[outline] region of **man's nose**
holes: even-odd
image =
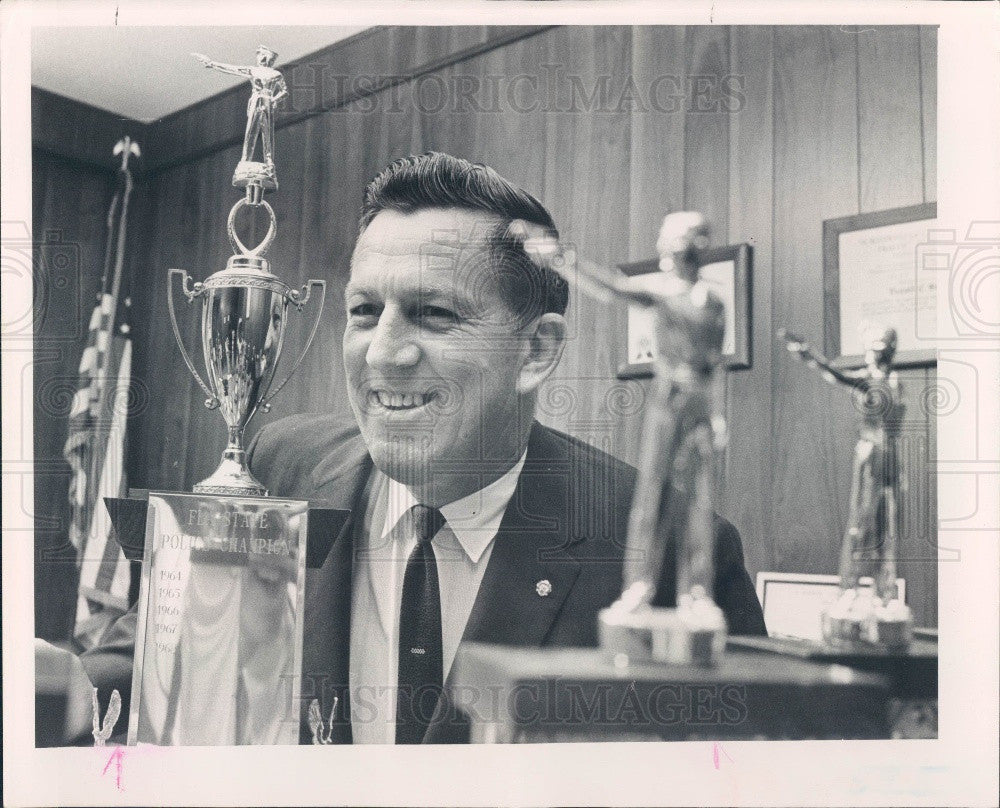
[[[387,370],[415,366],[421,358],[417,330],[400,309],[394,306],[386,306],[381,313],[366,354],[366,363],[374,369]]]

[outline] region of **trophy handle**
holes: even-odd
[[[202,294],[202,283],[195,283],[193,287],[189,287],[191,279],[184,269],[170,268],[168,282],[168,308],[173,331],[175,338],[187,367],[207,397],[205,404],[209,409],[214,409],[220,406],[219,400],[203,380],[199,374],[183,342],[175,313],[173,287],[173,279],[176,275],[181,277],[181,288],[189,303]]]
[[[282,381],[261,401],[260,408],[265,413],[270,410],[272,400],[287,383],[303,361],[316,335],[325,301],[326,281],[311,279],[304,284],[301,291],[293,289],[289,294],[292,303],[300,310],[310,300],[312,287],[319,287],[319,303],[318,310],[304,348],[288,373]]]

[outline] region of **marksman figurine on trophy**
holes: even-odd
[[[234,172],[233,183],[234,187],[250,187],[257,184],[262,190],[276,190],[278,186],[273,156],[274,128],[274,110],[278,102],[288,94],[287,86],[281,73],[272,67],[278,54],[261,44],[256,51],[256,66],[238,66],[214,61],[202,54],[192,53],[205,67],[229,74],[249,78],[252,88],[247,108],[247,119],[242,156]],[[253,161],[257,140],[262,140],[262,161]]]
[[[872,327],[865,337],[865,367],[850,371],[839,370],[798,336],[780,331],[789,351],[796,354],[810,366],[819,369],[828,382],[850,387],[857,407],[862,414],[859,439],[854,450],[848,523],[843,538],[839,562],[840,592],[836,600],[825,609],[822,616],[823,638],[830,645],[841,646],[857,644],[895,650],[907,648],[912,640],[913,620],[911,610],[899,597],[897,589],[897,560],[901,503],[899,435],[905,409],[901,397],[901,385],[892,364],[897,346],[895,329]],[[860,561],[873,556],[877,566],[873,591],[860,585]]]

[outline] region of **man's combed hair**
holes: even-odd
[[[457,208],[483,212],[499,217],[500,221],[486,239],[501,291],[518,317],[524,321],[548,312],[564,314],[568,303],[568,284],[553,270],[537,266],[524,251],[521,239],[508,231],[513,220],[522,220],[540,226],[558,239],[558,232],[550,214],[535,197],[506,180],[492,168],[443,153],[430,152],[398,159],[381,171],[366,187],[360,225],[361,233],[381,210],[394,210],[406,213],[427,208]]]

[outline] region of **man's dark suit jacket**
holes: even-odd
[[[525,463],[502,522],[462,639],[520,646],[593,646],[597,644],[597,613],[620,596],[625,539],[636,469],[585,443],[535,422],[529,438]],[[360,519],[365,511],[373,463],[356,425],[330,415],[303,415],[285,418],[261,430],[250,445],[252,471],[274,496],[308,499],[313,505],[350,510]],[[352,517],[336,537],[322,567],[306,570],[302,696],[304,717],[308,701],[318,697],[325,717],[337,696],[334,741],[351,742],[348,685],[354,532],[357,525]],[[717,517],[715,598],[727,617],[730,634],[765,634],[763,615],[745,566],[740,538],[733,525]],[[120,690],[131,675],[131,647],[127,647],[129,628],[134,639],[134,614],[101,649],[82,658],[96,686],[107,687],[112,674]],[[442,699],[425,736],[424,743],[468,742],[468,724],[447,696]],[[540,580],[551,582],[551,594],[542,598],[535,590]],[[669,573],[676,568],[676,557],[668,553],[664,569]],[[303,719],[300,741],[308,744],[312,738]],[[660,588],[672,594],[675,587],[667,574]],[[126,676],[121,663],[126,649],[129,657]]]

